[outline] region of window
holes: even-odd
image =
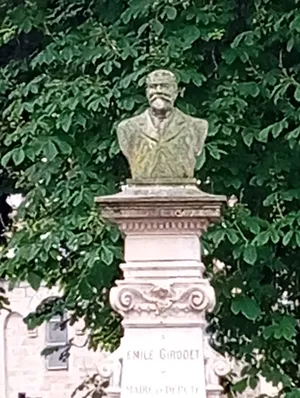
[[[46,358],[47,370],[68,370],[68,358],[61,358],[61,354],[66,350],[66,345],[68,342],[68,338],[67,327],[61,329],[60,327],[62,320],[60,316],[56,316],[46,323],[46,342],[47,348],[56,347],[62,347],[49,354]]]

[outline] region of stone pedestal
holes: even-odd
[[[103,218],[116,223],[125,235],[125,262],[121,266],[125,278],[116,282],[116,287],[112,288],[110,294],[111,305],[123,318],[124,335],[119,349],[113,355],[102,371],[103,375],[111,378],[110,386],[107,392],[111,397],[132,398],[139,396],[152,397],[182,397],[190,398],[203,397],[221,397],[222,389],[219,384],[219,377],[227,373],[228,367],[225,361],[209,347],[205,334],[205,313],[214,309],[215,299],[214,290],[203,276],[204,267],[201,261],[200,237],[210,223],[218,220],[221,215],[221,207],[226,197],[209,195],[198,190],[194,184],[182,186],[126,186],[120,194],[97,198]]]

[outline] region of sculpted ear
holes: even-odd
[[[201,154],[207,135],[208,131],[208,122],[205,120],[200,120],[199,122],[198,120],[196,131],[197,131],[196,144],[195,149],[195,153],[197,156]]]

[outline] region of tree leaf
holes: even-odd
[[[242,393],[247,387],[247,377],[240,380],[233,385],[233,390],[239,393]]]
[[[72,114],[70,113],[65,113],[62,118],[61,120],[61,124],[62,128],[65,132],[68,132],[70,129],[72,121]]]
[[[282,337],[286,340],[289,341],[293,341],[297,334],[296,327],[297,326],[294,319],[288,316],[284,316],[281,321],[279,326],[281,330]]]
[[[284,246],[287,246],[291,240],[294,234],[294,232],[295,231],[291,230],[287,232],[283,238],[283,241],[282,242]]]
[[[298,84],[295,91],[294,96],[297,101],[300,102],[300,84]]]
[[[82,298],[86,300],[90,300],[93,294],[92,293],[92,288],[90,284],[88,282],[86,278],[84,278],[79,282],[78,287],[80,291]]]
[[[232,244],[236,244],[239,240],[239,237],[237,233],[234,229],[228,229],[226,232],[226,234],[229,240]]]
[[[117,242],[120,237],[120,235],[121,235],[119,230],[115,227],[113,228],[111,228],[110,233],[110,237],[112,242],[115,243]]]
[[[242,133],[243,139],[246,145],[249,147],[252,145],[254,137],[253,133],[250,131],[243,131]]]
[[[296,231],[296,242],[299,247],[300,247],[300,231]]]
[[[276,330],[277,326],[273,324],[272,325],[266,326],[263,331],[263,335],[264,339],[268,340],[269,339],[273,336]]]
[[[257,376],[253,376],[249,378],[249,386],[253,391],[256,388],[259,382],[259,378]]]
[[[262,246],[266,244],[269,240],[270,239],[270,235],[269,231],[264,231],[260,233],[259,233],[256,238],[255,240],[259,246]]]
[[[249,264],[253,265],[256,262],[257,258],[257,252],[256,247],[250,244],[245,247],[245,249],[243,255],[244,260]]]
[[[165,10],[166,12],[166,14],[169,20],[173,20],[175,19],[177,15],[177,11],[175,7],[171,6],[166,6]]]
[[[247,82],[243,83],[240,83],[238,87],[241,94],[247,96],[247,95],[251,95],[252,97],[256,97],[258,96],[260,91],[258,86],[257,83],[253,82]]]
[[[149,23],[147,22],[145,23],[139,27],[138,32],[138,36],[141,36],[144,32],[149,26]]]
[[[158,19],[154,19],[152,22],[152,26],[156,34],[159,35],[161,34],[164,28],[164,26]]]
[[[254,321],[255,320],[260,316],[261,312],[259,307],[254,299],[251,299],[247,297],[246,296],[241,310],[241,311],[245,317],[249,319]]]
[[[271,239],[273,243],[278,243],[280,239],[280,236],[278,232],[275,228],[272,227],[269,229],[270,233]]]
[[[182,30],[182,34],[183,38],[188,45],[190,45],[200,38],[200,30],[194,25],[188,25]]]
[[[237,295],[234,299],[231,306],[231,309],[234,314],[242,313],[247,319],[254,321],[260,316],[261,312],[259,307],[256,301],[255,300],[243,295]]]
[[[251,232],[256,235],[260,232],[260,227],[256,219],[254,218],[250,218],[246,220],[248,221],[247,222],[246,224]]]
[[[79,205],[81,203],[83,199],[83,192],[81,189],[75,196],[73,203],[74,208],[75,207]]]
[[[240,300],[239,300],[236,298],[232,301],[231,306],[231,311],[236,315],[240,313],[241,311]]]
[[[72,152],[72,148],[67,142],[56,137],[55,140],[56,143],[58,147],[63,154],[71,154]]]
[[[269,134],[272,128],[272,126],[269,126],[265,128],[259,132],[258,139],[263,142],[267,142]]]
[[[102,246],[101,251],[101,259],[106,265],[110,266],[112,264],[114,256],[112,251],[107,247],[106,246]]]
[[[293,388],[292,391],[288,392],[285,394],[285,398],[300,398],[300,389]],[[300,32],[300,29],[299,30]]]
[[[40,276],[33,272],[30,272],[27,278],[28,282],[33,289],[37,291],[40,287],[42,280]]]
[[[288,52],[290,52],[294,46],[295,42],[294,43],[294,38],[292,37],[287,43],[287,47],[286,47]]]
[[[25,153],[23,149],[22,148],[18,148],[18,149],[13,150],[12,154],[12,158],[15,164],[15,165],[19,165],[24,161],[25,157]]]
[[[240,258],[241,254],[242,254],[244,249],[242,245],[235,245],[234,249],[232,253],[233,254],[233,258],[236,259]]]
[[[8,163],[12,156],[14,150],[12,150],[8,152],[3,156],[1,158],[1,165],[4,167],[6,167]]]
[[[226,231],[222,229],[216,231],[211,235],[215,245],[217,246],[221,243],[220,242],[224,240],[225,235]]]
[[[45,145],[43,149],[43,152],[44,156],[49,160],[47,161],[51,161],[57,156],[58,152],[56,147],[54,143],[50,140],[48,140]]]

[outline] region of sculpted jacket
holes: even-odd
[[[148,110],[139,115],[121,122],[118,127],[117,131],[120,148],[128,160],[130,167],[133,179],[177,178],[192,178],[194,173],[196,158],[201,152],[207,135],[208,125],[206,120],[195,118],[185,114],[176,108],[175,108],[170,117],[160,128],[155,128],[152,121]]]

